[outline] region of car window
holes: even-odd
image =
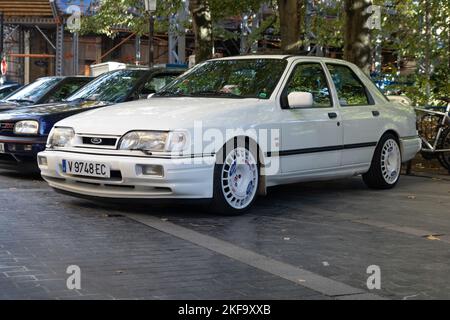
[[[209,61],[198,66],[174,81],[155,96],[167,96],[180,97],[185,96],[225,98],[246,98],[269,99],[280,79],[287,65],[287,61],[283,59],[271,59],[267,58],[259,59],[241,59],[219,60]]]
[[[41,78],[19,90],[7,98],[7,102],[8,101],[23,103],[27,103],[34,104],[40,99],[50,90],[62,79],[58,78]]]
[[[83,100],[102,101],[114,103],[122,102],[129,96],[131,92],[142,78],[149,71],[143,70],[121,70],[117,71],[109,72],[99,76],[95,80],[90,82],[67,99],[68,101]]]
[[[308,92],[312,94],[314,99],[313,107],[332,107],[332,100],[326,76],[321,65],[317,63],[303,63],[298,65],[297,65],[293,73],[287,88],[287,94],[294,92]]]
[[[90,81],[90,79],[86,78],[71,78],[73,79],[68,79],[60,86],[49,95],[45,102],[58,102],[68,97],[76,91],[82,87]]]
[[[10,86],[12,87],[8,87],[0,90],[0,99],[3,99],[7,97],[11,94],[16,90],[19,88],[15,86]]]
[[[171,74],[159,74],[154,76],[146,82],[141,92],[141,94],[150,94],[158,92],[160,90],[175,79],[176,77],[175,75]]]
[[[341,106],[354,106],[369,105],[370,103],[367,95],[367,91],[365,87],[361,81],[353,71],[348,67],[343,65],[327,64],[327,66],[331,74],[339,99]]]

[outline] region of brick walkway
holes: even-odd
[[[382,290],[369,293],[392,299],[409,299],[450,298],[450,215],[450,183],[445,180],[404,176],[397,190],[378,192],[367,190],[358,178],[342,181],[297,185],[271,189],[268,197],[260,199],[251,213],[241,217],[220,217],[195,207],[115,207],[96,204],[56,194],[43,182],[18,175],[3,173],[0,177],[0,299],[327,299],[334,298],[331,288],[317,289],[321,281],[338,284],[368,293],[366,268],[370,265],[379,265],[382,271]],[[66,288],[66,268],[70,265],[79,265],[82,273],[82,289],[71,291]],[[166,223],[176,227],[164,232],[136,221],[136,217],[147,217],[161,221],[163,231]],[[291,269],[312,272],[312,277],[295,282],[283,276]],[[202,242],[202,234],[217,243],[218,247]],[[246,259],[254,254],[262,259],[250,264]],[[270,266],[281,266],[281,270],[266,268],[267,261],[275,261]],[[230,256],[227,249],[239,247]],[[188,238],[192,232],[199,240]]]

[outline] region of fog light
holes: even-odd
[[[142,174],[145,175],[149,175],[163,177],[164,173],[163,166],[159,165],[143,165],[142,168]]]
[[[33,147],[32,145],[24,145],[24,151],[32,151]]]
[[[47,158],[46,157],[38,156],[38,164],[42,166],[47,166],[48,164]]]

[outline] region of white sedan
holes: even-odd
[[[56,190],[71,195],[96,199],[209,199],[213,210],[225,214],[241,214],[251,207],[257,195],[265,195],[268,187],[283,184],[340,178],[361,175],[368,187],[379,189],[391,189],[399,181],[402,163],[411,160],[421,148],[421,141],[417,133],[415,112],[411,107],[390,102],[360,69],[351,63],[320,57],[278,56],[246,56],[211,60],[197,66],[177,79],[148,100],[132,102],[79,114],[57,123],[50,134],[46,151],[39,154],[38,162],[44,179]]]

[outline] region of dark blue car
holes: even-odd
[[[145,98],[150,94],[154,93],[185,71],[185,69],[175,68],[155,68],[151,69],[129,69],[113,71],[100,76],[79,90],[63,102],[24,107],[17,107],[12,110],[0,112],[0,168],[27,171],[38,171],[36,158],[38,152],[45,150],[47,137],[54,124],[62,119],[81,112],[118,103]]]
[[[0,100],[0,112],[23,106],[29,106],[47,103],[59,102],[68,97],[93,79],[92,77],[71,76],[59,77],[56,76],[52,77],[48,77],[40,78],[7,96],[2,100]]]

